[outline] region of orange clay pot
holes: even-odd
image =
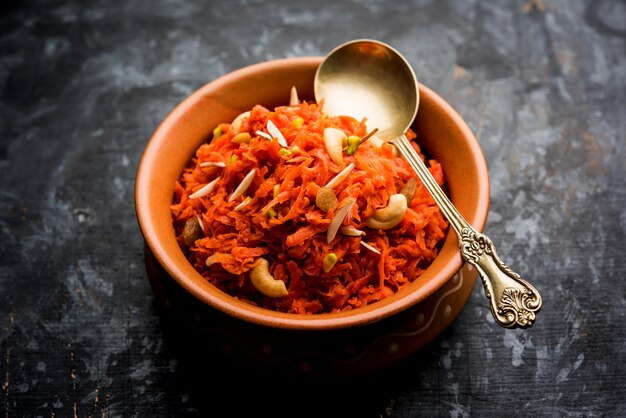
[[[208,140],[218,123],[228,121],[257,104],[270,108],[288,103],[291,86],[297,87],[300,99],[313,101],[313,79],[322,56],[276,60],[253,65],[230,73],[205,85],[184,100],[166,117],[154,133],[145,150],[137,172],[135,193],[136,213],[145,242],[146,267],[152,287],[157,299],[180,325],[207,336],[207,348],[236,359],[239,364],[268,365],[299,373],[341,375],[372,370],[399,360],[416,351],[441,333],[456,317],[468,299],[476,279],[476,272],[462,262],[455,233],[450,230],[438,256],[427,270],[412,284],[391,297],[363,308],[331,314],[301,315],[275,312],[253,306],[227,295],[210,284],[198,274],[182,253],[175,238],[170,211],[175,182],[199,145]],[[430,89],[420,84],[420,106],[413,127],[423,150],[442,164],[450,198],[465,219],[479,231],[483,231],[489,207],[489,181],[486,162],[476,139],[467,125],[454,109]]]

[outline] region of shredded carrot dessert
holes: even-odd
[[[291,104],[270,110],[259,105],[230,122],[216,126],[211,141],[200,146],[177,182],[171,211],[179,245],[196,270],[213,285],[236,298],[267,309],[298,314],[313,314],[355,309],[382,300],[408,285],[424,271],[436,256],[449,224],[405,159],[398,155],[394,147],[367,130],[366,121],[347,116],[331,117],[323,112],[323,104],[300,102],[293,88]],[[441,164],[430,159],[426,164],[440,186],[445,183]],[[406,133],[415,149],[423,158],[414,132],[410,130]]]

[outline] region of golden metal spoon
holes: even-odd
[[[316,72],[314,86],[316,101],[324,100],[325,111],[331,115],[349,115],[359,118],[367,117],[369,126],[379,128],[378,135],[394,144],[411,165],[444,214],[458,238],[462,259],[476,268],[484,286],[486,296],[490,302],[490,308],[496,323],[507,328],[528,328],[535,322],[537,312],[541,309],[542,301],[538,291],[501,261],[491,240],[485,235],[475,230],[462,216],[441,189],[407,139],[405,133],[415,118],[419,103],[418,85],[416,77],[408,61],[395,49],[381,42],[367,39],[361,39],[348,42],[337,47],[328,54]]]

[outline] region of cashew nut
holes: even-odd
[[[288,293],[285,284],[282,280],[275,280],[269,271],[269,262],[261,257],[259,264],[250,270],[250,278],[253,285],[259,292],[269,297],[276,298],[286,296]]]
[[[347,135],[342,131],[338,129],[329,127],[324,129],[323,136],[325,147],[331,159],[337,164],[343,164],[343,141],[347,141]]]
[[[389,229],[394,227],[400,223],[404,217],[408,205],[406,197],[402,194],[395,194],[390,197],[388,205],[385,208],[377,209],[369,219],[367,219],[366,224],[369,228],[376,229]]]
[[[246,111],[237,116],[231,123],[231,128],[234,132],[238,132],[240,130],[242,123],[244,119],[250,116],[250,111]]]

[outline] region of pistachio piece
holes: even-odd
[[[336,263],[338,259],[336,254],[331,252],[325,256],[322,263],[322,267],[324,272],[327,273],[333,268]]]
[[[353,155],[357,150],[361,142],[361,138],[360,137],[355,135],[352,135],[347,137],[347,145],[346,154],[349,155]]]
[[[304,119],[302,117],[298,117],[291,121],[291,126],[297,129],[301,129],[304,123]]]
[[[214,139],[219,138],[222,134],[223,132],[222,127],[223,126],[219,125],[213,130],[213,137]]]
[[[247,132],[241,132],[233,137],[231,140],[232,143],[240,144],[245,143],[249,143],[251,139],[251,135]]]

